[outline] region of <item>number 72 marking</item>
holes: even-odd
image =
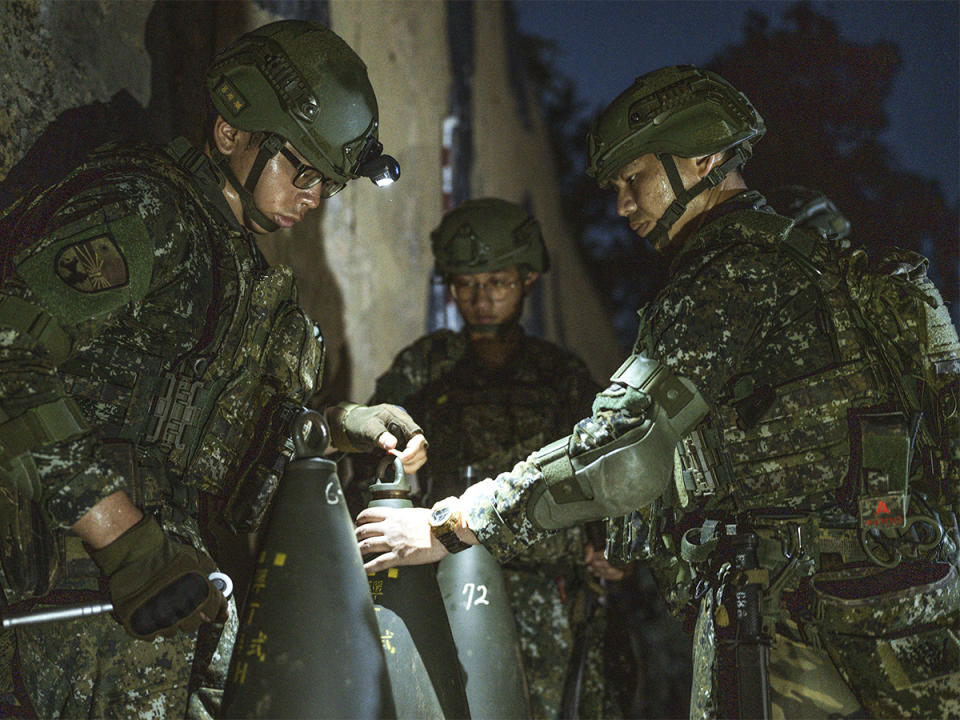
[[[490,601],[487,597],[487,588],[484,584],[465,583],[461,594],[467,595],[467,599],[465,603],[465,609],[468,610],[477,605],[489,605]]]

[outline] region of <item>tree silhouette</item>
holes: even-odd
[[[786,27],[771,28],[767,16],[753,10],[747,17],[742,41],[723,50],[707,64],[749,97],[766,121],[767,133],[745,171],[749,185],[762,190],[788,184],[799,184],[823,190],[852,222],[852,241],[872,251],[889,244],[915,250],[931,257],[934,277],[948,303],[958,301],[958,217],[956,204],[950,208],[938,183],[895,166],[891,150],[879,138],[889,122],[883,107],[901,63],[899,49],[892,43],[859,44],[843,38],[835,22],[817,12],[806,2],[799,2],[785,11]]]

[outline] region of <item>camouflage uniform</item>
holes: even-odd
[[[870,413],[896,412],[895,388],[861,331],[865,323],[849,298],[855,292],[855,261],[818,233],[792,230],[790,221],[769,211],[759,193],[745,192],[711,210],[698,232],[672,258],[669,284],[643,311],[636,350],[692,380],[711,406],[709,416],[678,444],[673,484],[651,505],[610,523],[609,554],[648,559],[669,605],[690,608],[696,619],[691,717],[717,716],[717,687],[725,682],[716,658],[730,645],[736,583],[720,552],[727,534],[748,530],[758,536],[760,568],[749,582],[764,583],[763,624],[773,641],[770,669],[774,717],[836,717],[864,711],[876,717],[948,717],[960,714],[960,684],[956,636],[960,598],[956,567],[957,539],[950,506],[956,499],[956,477],[930,456],[913,465],[908,516],[939,517],[947,531],[940,543],[930,524],[918,522],[919,535],[902,542],[903,563],[883,566],[868,554],[857,516],[859,464],[866,453]],[[528,519],[525,505],[544,476],[532,457],[505,473],[467,489],[470,523],[485,546],[503,560],[539,539],[540,533]],[[928,297],[912,348],[926,347],[939,373],[957,372],[960,344],[936,290],[924,277],[921,282]],[[956,417],[956,386],[929,407],[928,423]],[[866,508],[880,520],[881,504]]]
[[[103,149],[52,189],[24,198],[0,222],[7,255],[0,305],[2,317],[0,392],[8,442],[11,423],[31,421],[49,431],[28,429],[16,467],[36,481],[33,495],[15,482],[3,482],[6,515],[17,502],[44,518],[52,549],[26,559],[59,568],[59,572],[23,573],[25,540],[4,540],[3,589],[7,604],[40,605],[89,600],[101,594],[99,571],[69,528],[100,500],[121,488],[172,537],[206,550],[203,533],[214,517],[223,517],[235,531],[255,530],[276,487],[286,457],[281,437],[287,420],[314,390],[322,372],[323,349],[318,330],[299,308],[290,268],[268,267],[251,234],[241,227],[226,204],[219,175],[207,158],[181,138],[166,148],[146,146]],[[222,687],[237,622],[233,601],[226,629],[206,624],[197,633],[146,642],[133,639],[109,616],[25,627],[16,631],[19,667],[15,673],[38,716],[183,716],[191,690],[190,715],[205,715]],[[3,469],[6,477],[12,452],[8,444]]]
[[[372,403],[389,402],[401,405],[421,424],[430,442],[430,460],[417,475],[426,492],[421,502],[426,505],[464,490],[461,469],[471,466],[480,479],[497,468],[515,462],[563,431],[587,411],[597,388],[581,360],[553,344],[525,335],[503,369],[493,370],[483,367],[471,350],[466,333],[441,330],[424,337],[399,353],[389,370],[378,379]],[[558,718],[567,666],[585,579],[581,563],[585,538],[582,527],[574,527],[551,536],[540,545],[527,548],[503,566],[503,575],[515,617],[531,699],[531,710],[534,718]],[[604,716],[602,658],[596,643],[588,656],[581,707],[582,717]],[[598,611],[590,632],[595,639],[601,637],[604,620]]]

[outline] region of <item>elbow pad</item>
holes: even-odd
[[[532,459],[544,478],[532,491],[527,504],[527,518],[539,529],[551,530],[606,517],[621,516],[650,503],[662,494],[672,476],[676,443],[706,416],[709,406],[692,382],[674,374],[659,361],[634,354],[611,377],[613,384],[604,394],[642,393],[650,398],[642,417],[634,417],[620,429],[599,413],[577,425],[598,441],[591,447],[576,432],[537,451]],[[590,433],[591,425],[603,429],[598,433]]]

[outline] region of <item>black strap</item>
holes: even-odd
[[[651,241],[657,247],[666,245],[668,231],[686,210],[688,202],[705,190],[719,185],[729,172],[745,163],[750,153],[750,144],[745,140],[735,151],[733,155],[720,165],[715,167],[698,182],[689,189],[685,189],[673,156],[667,153],[657,153],[658,158],[663,166],[675,196],[674,201],[657,221],[655,227],[650,236]]]
[[[279,153],[284,143],[283,138],[275,134],[269,134],[260,145],[258,154],[248,174],[247,180],[243,187],[252,195],[258,181],[267,162]]]
[[[252,191],[258,181],[263,168],[272,155],[266,155],[266,151],[262,146],[248,176],[246,185],[241,183],[229,165],[226,157],[216,149],[212,149],[213,160],[228,182],[232,186],[239,196],[245,215],[256,223],[267,232],[273,232],[280,227],[255,206]]]

